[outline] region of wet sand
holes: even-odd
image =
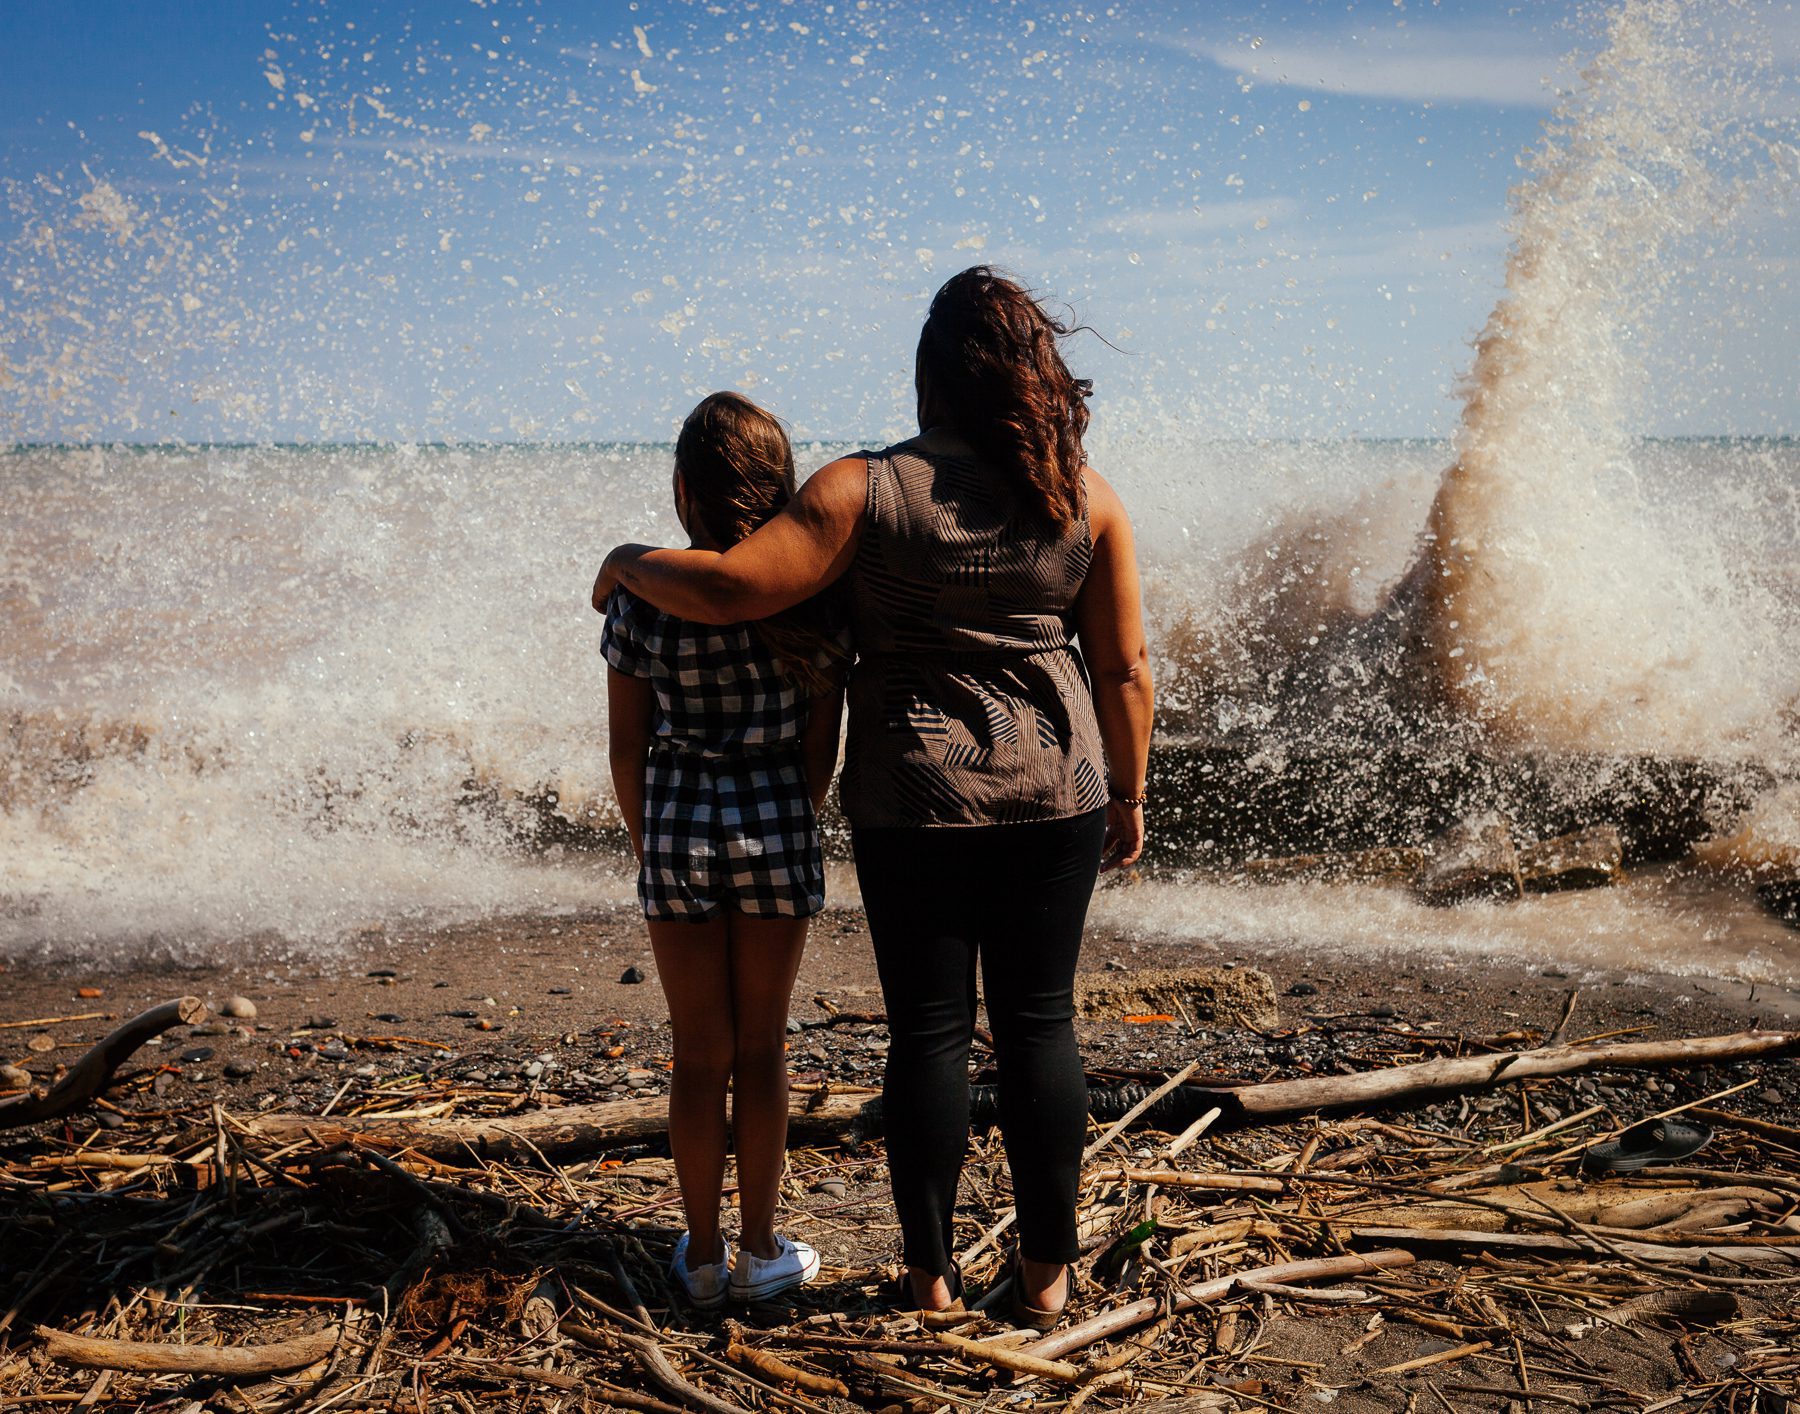
[[[0,961],[0,1057],[46,1079],[121,1018],[174,995],[193,994],[217,1010],[234,995],[254,1003],[254,1019],[211,1018],[190,1032],[173,1033],[138,1058],[163,1068],[156,1093],[189,1100],[220,1085],[239,1105],[301,1107],[326,1098],[352,1075],[366,1083],[421,1070],[550,1088],[575,1098],[604,1098],[662,1088],[670,1045],[663,1000],[641,921],[629,906],[558,916],[516,916],[446,927],[368,928],[329,953],[296,959],[280,948],[246,941],[199,965],[130,958]],[[1095,929],[1084,950],[1084,971],[1203,965],[1260,968],[1274,980],[1284,1030],[1324,1018],[1494,1036],[1551,1030],[1571,986],[1581,990],[1572,1037],[1632,1029],[1642,1037],[1714,1034],[1750,1025],[1789,1026],[1800,1013],[1795,993],[1718,979],[1625,973],[1415,954],[1392,958],[1230,946]],[[1098,1018],[1079,1022],[1083,1051],[1095,1065],[1154,1070],[1212,1050],[1219,1070],[1260,1079],[1256,1033]],[[877,1014],[883,1009],[863,916],[855,909],[833,908],[815,923],[793,999],[795,1021],[821,1020],[830,1009]],[[793,1069],[878,1084],[885,1042],[881,1027],[796,1032]],[[83,1017],[19,1027],[20,1020]],[[31,1049],[33,1038],[49,1038],[51,1049]]]

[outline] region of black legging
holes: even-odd
[[[855,829],[852,836],[856,866],[886,1003],[890,1036],[883,1104],[891,1179],[908,1265],[947,1276],[954,1248],[953,1209],[969,1131],[968,1057],[975,1019],[978,956],[1000,1078],[1000,1121],[1014,1188],[1021,1253],[1048,1264],[1077,1258],[1076,1205],[1080,1158],[1086,1132],[1087,1092],[1073,1026],[1073,981],[1087,909],[1098,872],[1105,827],[1104,809],[1066,820],[976,827]]]

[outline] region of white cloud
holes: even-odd
[[[1279,38],[1226,45],[1177,40],[1177,47],[1257,82],[1337,94],[1434,103],[1474,103],[1549,108],[1557,101],[1556,80],[1567,78],[1564,59],[1507,33],[1438,34],[1407,28],[1289,41]]]

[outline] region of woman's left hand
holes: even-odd
[[[1141,805],[1128,804],[1115,800],[1108,803],[1106,827],[1101,866],[1101,873],[1128,868],[1137,862],[1143,850],[1145,835],[1144,813]]]

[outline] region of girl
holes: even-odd
[[[811,1281],[820,1269],[815,1250],[774,1232],[774,1213],[785,1156],[788,1081],[784,1049],[789,1002],[810,918],[823,905],[823,875],[816,819],[835,764],[843,698],[840,667],[847,654],[814,602],[758,623],[711,627],[681,620],[618,588],[604,602],[611,774],[639,867],[638,889],[674,1033],[669,1135],[688,1227],[676,1247],[671,1270],[697,1309],[716,1309],[725,1299],[754,1300]],[[675,449],[674,506],[694,548],[722,550],[741,540],[785,506],[796,492],[789,440],[774,417],[739,394],[711,394],[686,418]],[[729,1083],[742,1217],[736,1262],[718,1224],[726,1154]]]

